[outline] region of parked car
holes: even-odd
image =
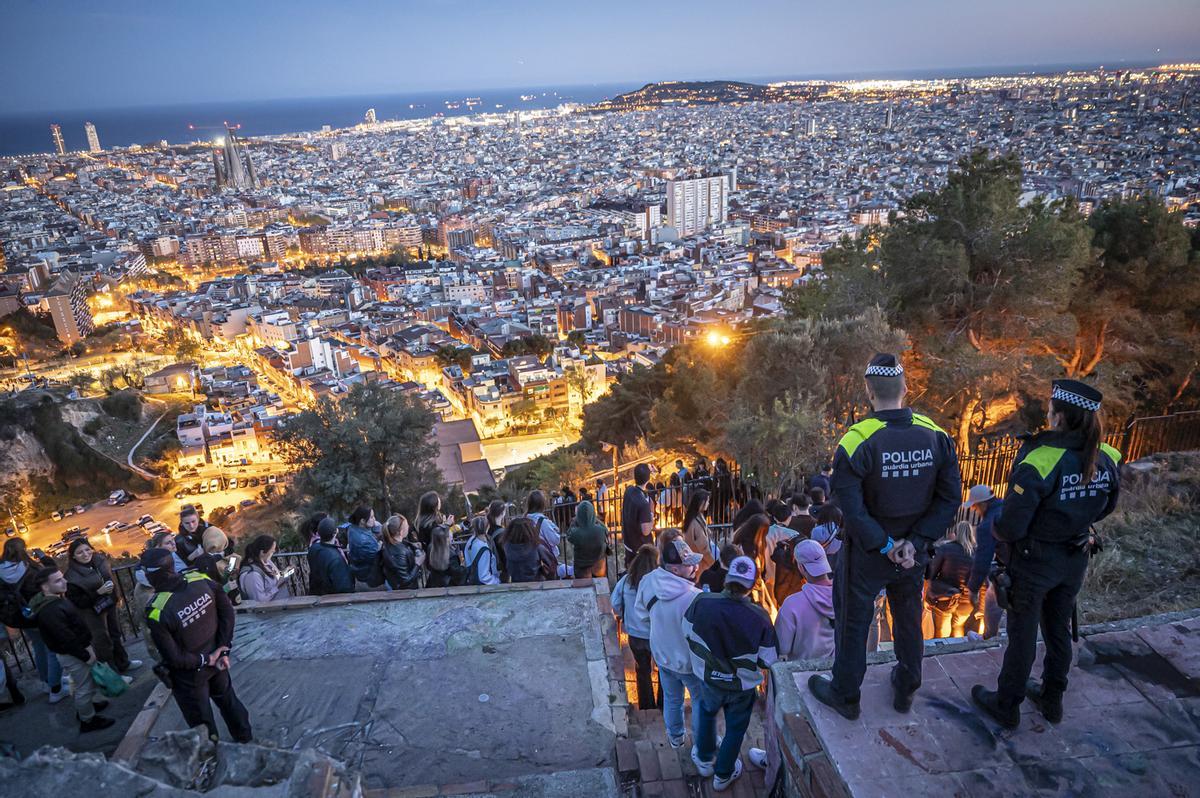
[[[61,510],[56,510],[51,513],[51,519],[55,521],[62,520],[64,516]]]
[[[185,490],[181,489],[176,491],[173,495],[176,500],[180,500],[185,494]]]
[[[154,522],[153,516],[149,514],[143,514],[136,522],[137,524],[143,526]]]
[[[75,505],[74,510],[75,514],[83,514],[91,505],[84,505]]]
[[[200,483],[198,487],[198,492],[203,495],[209,491],[209,483]]]
[[[46,547],[46,552],[52,556],[58,556],[66,552],[69,547],[69,543],[66,541],[57,541]]]
[[[260,482],[259,478],[253,476],[249,481],[249,486],[254,487],[259,486]]]
[[[213,477],[209,482],[209,492],[217,492],[220,488],[220,479]]]
[[[113,520],[104,525],[100,531],[104,534],[108,534],[121,528],[122,522],[118,520]]]
[[[251,499],[245,499],[240,502],[240,506],[243,508],[247,508],[256,504],[255,500]]]
[[[74,508],[70,507],[66,507],[68,508],[63,508],[61,512],[63,517],[69,517],[75,514]]]
[[[277,481],[277,475],[273,474],[269,474],[267,478],[268,484],[275,484]]]
[[[13,537],[17,534],[17,530],[12,526],[5,526],[4,533],[6,537]]]
[[[107,503],[110,505],[116,505],[126,499],[128,495],[125,490],[119,489],[112,492],[108,498]]]
[[[228,488],[232,490],[237,488],[239,483],[237,477],[231,477],[228,481]]]

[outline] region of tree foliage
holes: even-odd
[[[650,414],[655,402],[667,388],[669,380],[666,365],[659,363],[652,367],[634,365],[631,370],[619,376],[608,393],[584,407],[583,439],[590,449],[598,450],[603,442],[623,447],[649,437],[651,430]]]
[[[533,333],[527,336],[512,339],[506,342],[502,348],[502,356],[509,357],[523,355],[532,355],[542,360],[554,350],[555,342],[541,333]]]
[[[372,506],[383,516],[398,512],[414,514],[419,496],[429,490],[445,490],[436,462],[439,449],[432,436],[436,416],[418,400],[391,389],[373,385],[358,384],[339,400],[325,399],[289,420],[276,436],[276,446],[283,459],[296,470],[294,488],[310,498],[314,507],[332,513],[346,514],[358,505]]]

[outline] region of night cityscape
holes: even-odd
[[[80,10],[57,2],[0,8],[27,38],[1,59],[7,98],[0,106],[0,610],[3,615],[0,778],[18,794],[49,794],[88,778],[102,795],[258,792],[294,796],[760,796],[1198,794],[1200,575],[1200,11],[1156,0],[1144,14],[1126,4],[941,12],[921,2],[907,14],[870,2],[877,23],[855,32],[850,11],[781,8],[767,1],[685,15],[647,8],[636,44],[615,42],[634,6],[560,10],[534,0],[506,11],[470,0],[381,9],[263,3],[223,30],[239,56],[196,62],[148,34],[171,25],[197,53],[220,42],[200,9],[156,9],[129,1]],[[66,19],[61,61],[25,78],[8,69]],[[389,32],[403,31],[399,67],[380,56]],[[415,32],[461,27],[440,45]],[[68,75],[96,63],[90,89]]]

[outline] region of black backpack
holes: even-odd
[[[36,628],[36,622],[31,616],[27,605],[19,590],[19,584],[13,585],[0,580],[0,621],[7,627],[17,629]]]
[[[775,565],[775,576],[773,594],[777,606],[782,605],[783,600],[800,590],[806,581],[797,564],[794,557],[794,550],[796,545],[805,539],[802,535],[796,534],[778,543],[770,556]]]

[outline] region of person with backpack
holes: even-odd
[[[837,505],[832,503],[826,503],[820,510],[816,519],[816,523],[811,532],[811,538],[821,544],[834,574],[836,574],[838,556],[842,546],[840,534],[844,518],[843,513]]]
[[[107,701],[96,699],[90,667],[98,661],[89,627],[78,608],[64,597],[68,588],[67,580],[57,568],[42,568],[34,576],[31,584],[38,592],[30,601],[29,610],[48,649],[56,655],[71,680],[71,691],[81,734],[113,726],[116,720],[96,713],[107,706]]]
[[[453,515],[443,516],[441,510],[441,502],[439,494],[435,491],[429,491],[421,496],[418,503],[418,512],[414,523],[417,539],[428,551],[431,543],[433,531],[437,526],[442,525],[449,527],[454,524],[455,519]]]
[[[467,565],[466,585],[496,585],[500,584],[497,558],[488,534],[489,524],[487,517],[482,515],[472,518],[469,526],[471,533],[464,550],[464,560]]]
[[[56,654],[48,649],[29,608],[29,604],[39,592],[34,582],[37,572],[44,567],[56,568],[54,559],[43,556],[39,561],[31,557],[22,538],[15,537],[5,541],[0,567],[0,621],[7,627],[20,630],[30,642],[37,671],[49,694],[49,700],[52,705],[66,698],[69,693],[62,689],[62,668]]]
[[[669,742],[672,748],[679,749],[684,745],[686,738],[683,713],[685,687],[695,707],[699,700],[701,683],[692,671],[689,647],[683,633],[683,617],[692,599],[701,592],[694,584],[696,571],[702,559],[700,554],[692,551],[682,539],[677,530],[670,530],[675,535],[662,535],[662,564],[639,581],[632,610],[639,626],[649,625],[650,649],[658,669],[664,716]]]
[[[381,562],[383,576],[389,588],[393,590],[417,589],[421,587],[425,554],[418,541],[411,537],[409,524],[403,515],[393,515],[387,519],[382,531]]]
[[[817,522],[815,516],[810,512],[811,504],[811,499],[808,494],[800,490],[796,490],[787,500],[791,508],[791,518],[788,523],[789,528],[806,538],[810,537],[813,529]]]
[[[822,546],[815,541],[799,539],[792,549],[794,561],[804,580],[803,588],[783,601],[775,622],[780,658],[793,661],[826,658],[834,656],[834,619],[832,570]]]
[[[510,581],[503,546],[503,537],[506,527],[506,521],[509,509],[509,505],[501,499],[495,499],[488,504],[485,515],[488,525],[488,536],[491,541],[493,550],[497,557],[499,575],[502,583]]]
[[[572,544],[574,555],[573,569],[575,578],[587,578],[602,577],[606,575],[606,557],[609,533],[607,527],[597,520],[594,505],[589,501],[582,501],[578,505],[574,519],[567,533],[567,539]]]
[[[742,773],[740,750],[753,712],[758,688],[764,681],[763,673],[778,657],[775,629],[768,613],[748,598],[757,581],[758,571],[754,559],[740,555],[731,562],[724,591],[720,593],[701,593],[695,596],[684,615],[683,630],[689,646],[693,673],[701,681],[700,700],[693,705],[695,737],[691,758],[701,776],[713,778],[712,787],[717,793],[726,790]],[[718,746],[716,732],[717,714],[724,714],[725,734]]]
[[[527,502],[527,516],[533,524],[538,536],[551,550],[557,563],[561,563],[562,559],[560,546],[561,540],[561,531],[554,521],[545,515],[545,510],[547,506],[545,495],[541,490],[535,490],[530,493]],[[559,573],[549,576],[551,579],[564,575],[559,568]]]
[[[654,709],[659,705],[654,692],[652,677],[654,666],[649,637],[651,632],[648,617],[640,617],[633,609],[636,602],[638,588],[643,578],[657,567],[659,558],[658,548],[648,542],[640,547],[630,562],[628,570],[617,582],[611,595],[611,601],[614,613],[621,622],[627,636],[629,646],[635,660],[636,688],[639,709]]]
[[[501,538],[504,557],[510,579],[513,583],[542,581],[543,577],[540,568],[537,534],[533,524],[528,517],[521,516],[511,520]]]

